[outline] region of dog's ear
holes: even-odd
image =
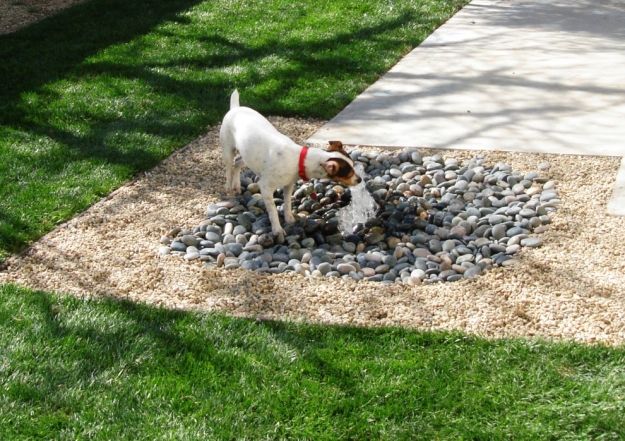
[[[338,152],[346,156],[348,156],[348,154],[345,150],[341,141],[329,141],[329,146],[327,150],[327,151],[332,152]]]
[[[340,166],[340,165],[337,160],[333,159],[329,159],[323,163],[323,166],[326,172],[329,176],[334,176],[338,173]]]

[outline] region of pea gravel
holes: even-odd
[[[505,163],[521,174],[546,168],[562,201],[543,234],[541,247],[524,246],[519,250],[517,265],[495,267],[478,277],[452,283],[412,284],[397,283],[385,284],[363,280],[304,276],[296,273],[265,274],[239,269],[207,268],[200,259],[186,260],[173,254],[159,255],[159,238],[180,227],[192,229],[204,220],[208,204],[219,202],[224,180],[216,127],[150,171],[112,193],[90,209],[43,237],[22,255],[11,258],[0,275],[0,283],[13,282],[36,289],[54,290],[81,296],[110,296],[174,308],[220,311],[237,316],[365,326],[393,325],[422,329],[454,329],[488,337],[535,336],[614,345],[625,342],[625,240],[625,218],[607,216],[605,208],[619,163],[619,158],[517,154],[513,153],[421,150],[420,154],[466,161],[480,154],[488,164]],[[272,122],[282,131],[301,143],[321,125],[320,121],[272,118]]]

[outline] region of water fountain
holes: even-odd
[[[370,194],[366,187],[364,168],[362,164],[358,163],[355,166],[356,173],[363,179],[360,184],[351,188],[351,202],[346,206],[340,209],[338,213],[339,225],[339,230],[346,234],[352,233],[354,228],[358,223],[363,224],[369,219],[373,217],[377,211],[378,205]]]

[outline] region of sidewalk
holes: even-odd
[[[331,138],[339,139],[348,144],[399,147],[428,147],[592,155],[625,156],[625,0],[577,1],[523,0],[475,0],[458,13],[310,138],[310,142],[319,143]],[[625,215],[625,177],[621,177],[610,206],[611,213]],[[625,160],[620,175],[625,176]]]

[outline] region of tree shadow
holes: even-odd
[[[19,163],[26,164],[55,185],[70,163],[87,163],[89,168],[113,167],[118,184],[139,172],[151,168],[173,151],[200,135],[208,125],[216,124],[227,110],[229,93],[237,86],[242,92],[242,102],[268,115],[330,117],[386,69],[379,61],[350,56],[350,47],[363,41],[374,42],[380,50],[404,48],[407,43],[393,33],[416,23],[419,27],[434,28],[441,18],[434,15],[419,15],[409,9],[345,31],[291,38],[270,37],[264,40],[241,43],[222,30],[182,31],[190,20],[179,15],[201,0],[179,0],[164,2],[145,0],[134,2],[96,0],[81,4],[11,34],[0,36],[0,58],[7,61],[0,66],[0,82],[5,86],[0,92],[0,131],[6,130],[9,161],[19,154],[11,150],[13,145],[24,144],[28,150],[41,139],[57,146],[54,153],[27,154]],[[166,57],[144,58],[142,54],[156,49],[153,43],[136,37],[148,34],[168,37],[182,44],[202,44],[202,55],[192,55],[169,48],[162,49]],[[84,87],[102,87],[89,97],[95,104],[69,100],[58,88],[48,86],[55,81],[68,81]],[[28,239],[11,237],[1,242],[16,244],[9,247],[10,252],[18,251],[38,236],[37,229],[27,227]],[[330,96],[306,90],[318,85],[344,80],[347,90],[329,90]],[[131,42],[124,57],[99,56],[105,48]],[[130,102],[128,110],[118,112],[108,108],[110,95],[119,102]],[[50,214],[44,211],[33,216],[33,221],[41,223]],[[135,86],[150,91],[144,96],[133,96]],[[171,75],[176,70],[193,70],[193,75]],[[16,179],[9,168],[4,179],[8,182]],[[176,22],[176,27],[157,27],[166,21]],[[58,204],[64,207],[75,203],[59,199]],[[101,97],[106,108],[102,111],[96,104]],[[243,74],[231,73],[239,68],[245,69]],[[417,35],[408,44],[418,44]],[[26,179],[25,188],[34,184]],[[156,100],[153,106],[144,104]]]
[[[0,57],[3,61],[0,65],[0,83],[3,87],[0,91],[0,101],[6,105],[19,98],[22,92],[35,89],[42,85],[61,78],[88,57],[109,46],[129,41],[152,30],[157,25],[168,20],[181,22],[185,20],[177,14],[200,2],[202,0],[173,0],[164,2],[156,0],[141,0],[129,2],[122,0],[91,0],[71,7],[47,18],[12,33],[0,35]]]

